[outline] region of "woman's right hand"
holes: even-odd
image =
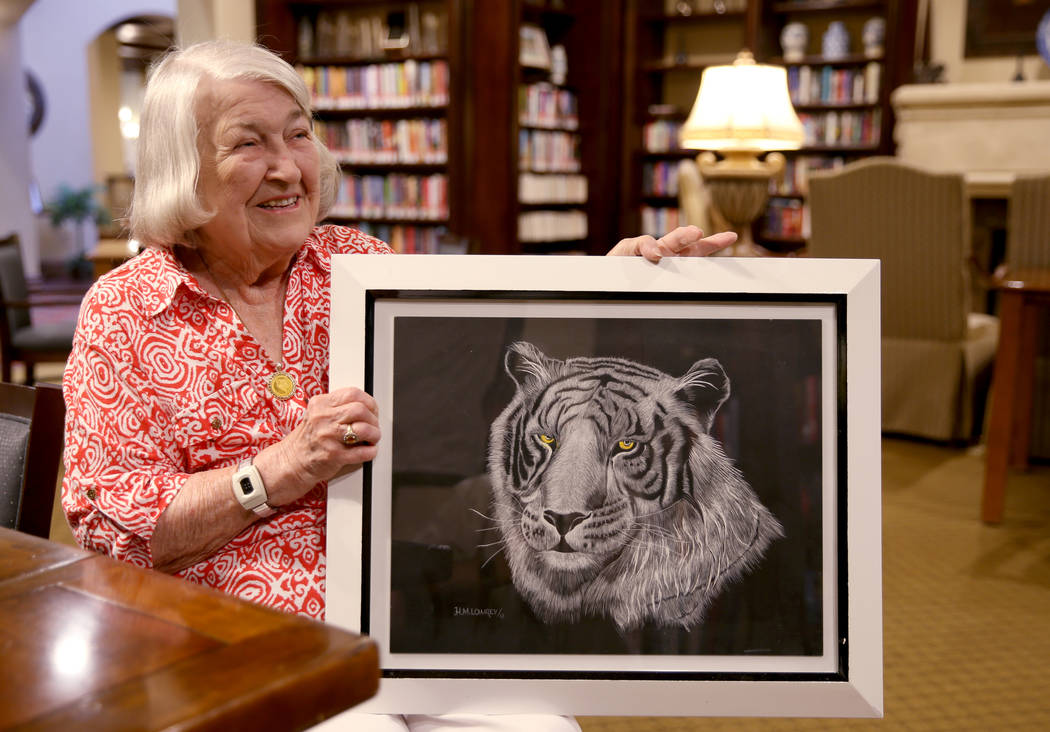
[[[359,388],[349,387],[310,398],[303,421],[280,442],[260,452],[253,461],[266,483],[270,506],[277,507],[294,502],[320,482],[329,480],[347,468],[354,468],[375,458],[380,435],[377,404],[374,398]],[[347,446],[343,440],[349,424],[358,441]]]

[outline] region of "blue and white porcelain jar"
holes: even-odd
[[[865,56],[869,58],[876,58],[883,55],[885,32],[885,20],[881,17],[871,17],[863,25],[862,39]]]
[[[809,38],[808,27],[801,22],[792,22],[785,25],[780,36],[780,40],[784,60],[789,63],[803,61]]]
[[[822,53],[825,58],[830,60],[834,60],[843,58],[849,54],[850,46],[850,38],[843,21],[832,21],[822,38]]]

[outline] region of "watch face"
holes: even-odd
[[[1042,17],[1038,25],[1036,33],[1036,43],[1038,51],[1045,62],[1050,66],[1050,9]]]

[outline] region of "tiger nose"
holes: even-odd
[[[559,536],[564,536],[580,523],[586,518],[586,514],[575,512],[564,514],[555,512],[547,509],[543,514],[544,519],[555,527],[558,532]]]

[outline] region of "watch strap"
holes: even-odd
[[[237,500],[244,508],[253,512],[261,517],[270,516],[277,512],[268,503],[268,496],[261,475],[250,459],[242,461],[232,476],[232,490]]]

